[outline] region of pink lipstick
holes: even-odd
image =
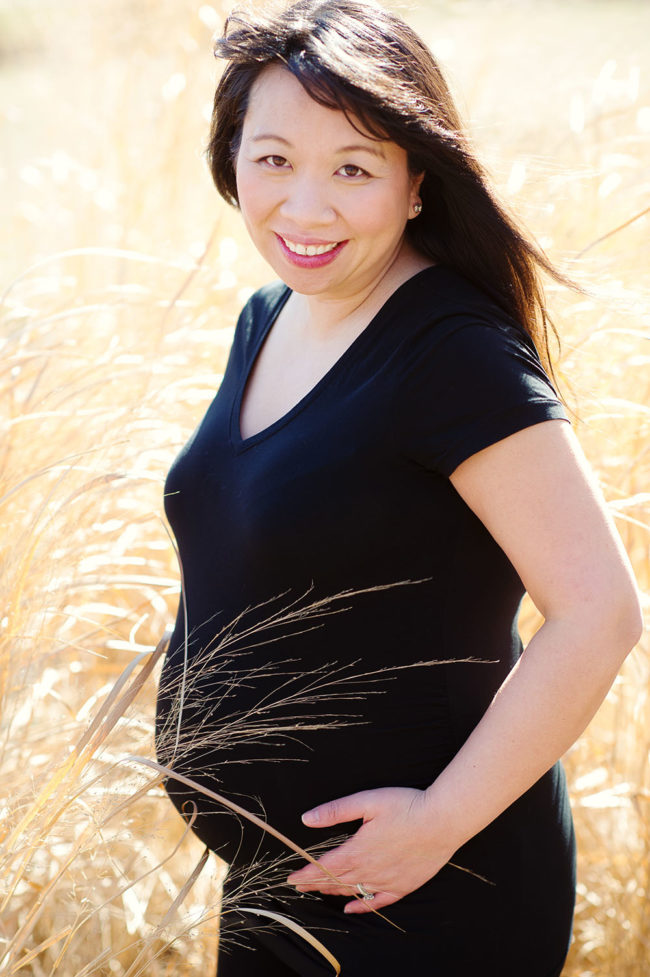
[[[332,247],[320,254],[300,254],[290,249],[283,238],[276,231],[276,237],[283,255],[296,267],[311,269],[319,268],[329,264],[335,259],[344,247],[347,241],[342,241],[337,243]],[[320,247],[330,244],[327,242],[295,242],[301,244],[303,248],[312,245],[315,247]]]

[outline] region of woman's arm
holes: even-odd
[[[433,807],[464,807],[480,779],[480,802],[463,817],[462,833],[469,839],[526,790],[571,746],[587,725],[604,698],[622,662],[641,634],[643,620],[630,565],[599,491],[567,424],[552,420],[520,432],[471,457],[452,474],[452,483],[509,557],[545,621],[502,686],[479,725],[428,793]],[[458,824],[457,809],[452,818]]]
[[[590,471],[566,422],[552,420],[529,427],[475,454],[456,469],[450,480],[508,556],[545,620],[459,753],[425,792],[396,787],[364,792],[322,805],[304,818],[307,825],[324,826],[363,817],[365,823],[347,842],[323,856],[320,862],[349,885],[338,887],[315,881],[319,871],[312,865],[289,877],[299,888],[342,893],[351,891],[351,884],[360,881],[377,894],[372,903],[352,902],[348,910],[358,912],[389,905],[433,876],[461,845],[487,825],[546,772],[582,732],[606,694],[622,662],[639,637],[642,625],[638,596],[629,563]]]

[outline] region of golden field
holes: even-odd
[[[241,301],[271,274],[248,245],[237,218],[215,195],[202,156],[216,71],[209,42],[226,8],[187,0],[0,0],[1,256],[0,631],[1,763],[0,840],[0,972],[71,977],[214,974],[221,866],[187,832],[161,789],[157,773],[137,758],[151,759],[156,669],[151,652],[175,616],[179,577],[176,556],[161,515],[164,473],[215,393]],[[600,479],[650,609],[650,313],[649,309],[650,9],[643,1],[444,0],[400,7],[438,53],[497,186],[558,266],[586,288],[585,295],[547,288],[562,340],[558,370],[583,445]],[[587,732],[566,757],[580,850],[578,906],[566,977],[646,977],[650,970],[650,650],[646,633]],[[521,619],[528,634],[536,623],[529,606]]]

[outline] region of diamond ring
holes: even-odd
[[[375,898],[375,894],[370,892],[366,889],[362,883],[357,883],[356,887],[359,894],[363,899],[365,901],[370,901]]]

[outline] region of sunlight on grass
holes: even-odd
[[[3,128],[0,341],[1,442],[0,447],[0,676],[3,801],[0,822],[0,975],[203,975],[214,971],[222,864],[204,852],[164,795],[155,769],[126,762],[131,755],[152,759],[157,644],[173,619],[180,585],[176,557],[161,515],[164,473],[214,395],[223,371],[236,314],[247,294],[271,275],[249,245],[237,218],[217,198],[201,158],[217,67],[210,56],[210,35],[222,23],[224,7],[185,0],[26,1],[20,5],[0,1],[0,122]],[[647,73],[650,8],[631,2],[513,3],[448,2],[409,5],[405,12],[441,57],[499,189],[559,266],[588,289],[582,296],[548,287],[549,302],[563,338],[559,375],[584,448],[596,468],[650,609],[650,320],[647,271],[650,90]],[[648,959],[650,868],[650,663],[646,633],[589,729],[566,757],[581,853],[575,937],[565,977],[646,977]],[[527,635],[537,626],[536,612],[527,603],[521,621]],[[262,885],[252,867],[246,885]]]

